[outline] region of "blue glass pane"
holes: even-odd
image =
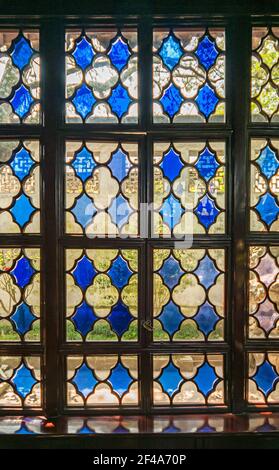
[[[213,284],[214,284],[216,278],[220,272],[216,268],[214,263],[213,260],[206,255],[199,263],[198,267],[194,272],[198,277],[201,284],[207,288],[208,288]]]
[[[116,434],[124,433],[128,433],[129,431],[128,429],[121,425],[117,426],[113,431],[113,433],[118,433]]]
[[[113,308],[111,312],[107,318],[111,326],[113,331],[119,336],[121,336],[127,330],[130,323],[134,318],[133,317],[130,313],[128,308],[120,301],[113,307]]]
[[[253,379],[256,383],[258,388],[266,395],[268,395],[275,387],[275,383],[278,381],[279,377],[274,368],[268,361],[265,361],[262,365],[258,367],[256,374],[252,377]]]
[[[117,393],[121,398],[123,396],[122,395],[128,391],[130,385],[133,381],[133,380],[129,374],[128,371],[122,364],[118,363],[116,367],[112,370],[111,374],[107,381],[111,384],[113,391]]]
[[[268,192],[261,196],[260,195],[259,201],[255,207],[259,214],[261,219],[262,220],[269,226],[277,219],[279,212],[279,206],[278,206],[276,198]]]
[[[16,330],[19,334],[23,335],[28,331],[30,330],[31,326],[31,325],[36,318],[33,314],[30,308],[26,303],[21,303],[16,309],[15,313],[10,317],[13,322],[15,325]]]
[[[128,46],[126,42],[124,42],[122,37],[117,37],[115,41],[113,41],[110,51],[108,54],[113,65],[120,71],[127,65],[129,58],[131,54]]]
[[[180,59],[183,54],[183,50],[181,46],[180,41],[172,34],[163,40],[163,41],[158,53],[162,59],[163,63],[171,70],[179,63]]]
[[[77,330],[78,331],[83,335],[81,336],[86,336],[89,331],[91,331],[94,324],[97,319],[97,318],[94,314],[92,309],[84,300],[81,305],[77,308],[73,317],[71,318]]]
[[[31,216],[36,209],[32,206],[29,199],[25,194],[21,194],[21,196],[20,197],[16,199],[16,201],[14,205],[10,210],[16,222],[22,227],[28,222],[30,221]]]
[[[112,158],[109,164],[108,165],[111,170],[113,175],[119,182],[121,181],[127,176],[132,165],[128,158],[127,154],[123,152],[123,150],[119,148],[114,154],[113,152]]]
[[[13,47],[11,53],[11,57],[14,65],[15,65],[21,70],[28,64],[29,64],[31,58],[33,54],[33,50],[30,46],[29,41],[23,36],[18,36],[14,42],[13,43]]]
[[[214,91],[207,83],[206,85],[201,88],[195,100],[198,106],[200,112],[201,112],[207,119],[210,115],[215,109],[219,100]]]
[[[203,67],[207,70],[214,64],[216,59],[218,55],[218,52],[215,46],[215,42],[212,40],[207,36],[205,36],[199,44],[197,49],[195,53]]]
[[[27,88],[22,84],[14,93],[13,97],[11,98],[10,102],[15,113],[21,118],[25,117],[29,112],[32,104],[34,100]]]
[[[36,433],[28,429],[24,423],[22,423],[20,429],[15,432],[15,434],[23,434],[27,435],[30,434],[34,434]]]
[[[202,305],[199,309],[197,314],[195,315],[194,319],[198,325],[199,329],[206,335],[208,335],[214,328],[219,318],[215,312],[214,307],[207,302],[206,303]]]
[[[269,179],[277,173],[279,166],[279,164],[276,153],[268,146],[267,146],[261,150],[260,155],[257,159],[256,162],[260,167],[261,168],[261,172]]]
[[[166,427],[167,428],[164,428],[162,432],[165,433],[174,433],[181,432],[181,429],[172,424],[171,425]]]
[[[213,199],[212,199],[206,194],[199,202],[199,203],[194,212],[197,216],[200,223],[207,229],[214,223],[220,211],[217,208]]]
[[[165,284],[170,288],[172,289],[175,285],[177,285],[180,279],[180,278],[184,273],[181,268],[179,262],[172,256],[170,256],[164,263],[162,267],[159,272],[163,280],[164,284]]]
[[[129,107],[132,101],[127,91],[124,87],[119,84],[118,84],[116,88],[113,89],[110,98],[108,99],[108,103],[109,103],[113,113],[115,113],[120,119],[126,113],[127,113]]]
[[[199,389],[203,394],[203,395],[208,396],[213,390],[215,386],[219,379],[215,372],[214,368],[211,366],[206,362],[198,369],[198,374],[194,377],[193,381],[195,382]]]
[[[30,172],[30,170],[35,163],[31,157],[29,152],[24,148],[22,148],[17,152],[16,152],[10,164],[15,174],[19,180],[23,180],[23,178],[27,176]]]
[[[174,366],[175,365],[171,362],[170,362],[167,367],[164,368],[162,373],[160,377],[159,376],[158,381],[161,385],[164,391],[165,392],[171,397],[178,391],[180,386],[183,382],[184,381],[182,377],[178,368]]]
[[[108,208],[108,213],[110,214],[112,221],[112,222],[120,228],[127,223],[130,215],[133,211],[128,202],[120,193],[113,201],[109,209]]]
[[[75,95],[72,101],[76,109],[77,113],[81,115],[84,120],[91,112],[96,101],[90,89],[84,84],[82,84],[81,87],[76,90]]]
[[[98,382],[95,377],[91,369],[84,363],[83,363],[81,367],[76,371],[75,375],[72,380],[72,382],[76,385],[78,392],[82,394],[85,399],[93,391]]]
[[[92,221],[93,217],[97,211],[91,199],[85,194],[84,194],[76,200],[76,203],[74,207],[71,211],[75,216],[78,223],[82,225],[85,228]]]
[[[161,322],[165,331],[169,334],[171,335],[178,330],[181,323],[185,318],[184,317],[180,312],[179,307],[172,302],[174,301],[170,301],[163,309],[161,315],[160,313],[159,319]]]
[[[170,194],[164,201],[162,207],[159,212],[163,219],[163,222],[167,224],[171,230],[180,222],[181,216],[184,211],[181,206],[181,204],[179,200],[172,194]]]
[[[25,258],[26,257],[21,257],[16,263],[16,264],[15,268],[11,271],[11,273],[15,278],[18,286],[22,288],[23,288],[28,284],[30,283],[32,277],[35,272],[35,271],[30,262],[29,259]]]
[[[201,176],[207,181],[212,178],[215,174],[217,169],[220,165],[216,160],[215,157],[214,153],[213,153],[206,147],[202,153],[200,154],[195,166],[198,170]]]
[[[91,64],[94,56],[94,52],[91,44],[90,44],[85,36],[83,36],[80,41],[77,42],[76,45],[74,52],[71,54],[73,55],[78,66],[82,68],[84,70]]]
[[[181,170],[184,166],[180,158],[180,155],[171,147],[168,152],[164,155],[163,159],[159,166],[163,171],[164,176],[166,176],[172,183],[175,178],[177,178],[180,173]]]
[[[129,269],[128,264],[121,256],[118,256],[113,262],[112,266],[108,272],[113,284],[119,288],[121,288],[125,286],[128,282],[133,272]]]
[[[181,104],[183,101],[183,99],[180,92],[178,88],[171,84],[164,92],[163,96],[159,100],[163,107],[163,109],[166,114],[172,118],[179,111]]]
[[[18,394],[23,398],[25,398],[31,391],[33,387],[37,382],[31,373],[30,369],[28,368],[23,364],[16,370],[11,380],[11,382],[15,387]]]
[[[91,261],[84,255],[77,263],[76,267],[75,268],[72,273],[73,276],[77,285],[83,289],[86,289],[90,284],[91,286],[94,276],[95,278],[96,272]]]
[[[94,168],[97,166],[92,155],[85,146],[79,152],[75,153],[75,156],[73,161],[71,164],[75,171],[77,176],[83,181],[85,181],[92,173]]]
[[[78,434],[95,434],[95,431],[94,431],[85,425],[80,429],[78,430]]]

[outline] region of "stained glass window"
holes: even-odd
[[[139,203],[139,192],[138,187],[139,183],[138,164],[138,144],[125,142],[67,142],[66,149],[65,188],[66,226],[66,232],[72,234],[84,233],[89,237],[113,235],[137,236],[139,231],[139,219],[138,215]]]
[[[72,249],[66,251],[67,273],[67,341],[136,341],[138,337],[138,324],[137,320],[138,310],[138,251],[131,249],[120,250],[116,249]]]
[[[114,124],[120,123],[132,124],[138,122],[137,57],[137,30],[97,30],[67,31],[66,36],[66,122],[71,123],[77,122]]]
[[[41,408],[41,380],[40,357],[36,356],[7,356],[0,355],[0,408]]]
[[[153,356],[153,403],[157,406],[164,405],[181,406],[198,404],[203,405],[207,404],[216,405],[224,404],[223,356],[219,354],[185,354],[157,354]]]
[[[248,393],[248,403],[259,405],[274,404],[279,404],[279,352],[270,352],[266,353],[262,352],[249,353],[249,370]]]
[[[176,141],[155,143],[153,160],[154,164],[153,177],[154,199],[153,231],[157,235],[182,237],[186,233],[225,233],[225,146],[224,142],[184,142]]]
[[[278,92],[279,82],[279,50],[278,46],[279,40],[279,28],[255,27],[252,34],[252,49],[251,72],[251,113],[253,122],[279,122],[279,96]]]
[[[153,119],[155,123],[216,122],[224,122],[225,118],[225,34],[223,29],[209,29],[211,30],[184,28],[166,29],[155,29],[153,35]]]
[[[25,140],[21,141],[17,140],[0,140],[0,233],[40,233],[40,201],[41,197],[40,190],[40,148],[38,140]]]
[[[67,404],[71,407],[81,406],[88,407],[117,407],[121,406],[126,407],[137,407],[139,402],[138,393],[138,358],[134,355],[108,355],[83,356],[72,356],[67,359],[68,374],[67,389]]]
[[[16,123],[37,124],[40,122],[40,69],[39,44],[39,35],[38,31],[16,31],[0,30],[0,124],[12,124]]]
[[[210,340],[219,341],[224,339],[224,319],[225,311],[224,292],[225,282],[224,278],[225,260],[223,249],[171,249],[155,249],[153,253],[154,261],[154,278],[153,307],[154,321],[153,340],[158,341],[201,341]]]

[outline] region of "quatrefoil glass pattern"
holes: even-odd
[[[278,404],[279,402],[279,352],[253,352],[248,354],[249,368],[248,391],[248,402],[255,405]]]
[[[155,29],[153,33],[153,122],[158,123],[176,123],[225,122],[225,33],[223,29],[206,30],[177,28],[173,30]]]
[[[253,231],[279,231],[279,140],[275,139],[252,139],[251,143],[250,186],[250,229]]]
[[[225,180],[225,143],[216,141],[194,142],[176,142],[156,142],[153,147],[153,199],[154,203],[153,222],[153,234],[165,237],[173,236],[179,238],[186,234],[201,233],[225,233],[225,203],[226,199],[225,192],[226,185]]]
[[[40,98],[40,68],[39,45],[39,31],[7,31],[2,30],[0,36],[0,124],[12,124],[16,123],[37,124],[41,121]]]
[[[40,192],[40,146],[38,141],[34,141],[0,140],[0,233],[29,233],[33,234],[40,233],[40,201],[41,197]]]
[[[139,231],[138,222],[138,187],[139,183],[138,166],[138,144],[123,142],[73,142],[67,142],[66,149],[66,159],[65,178],[66,232],[73,234],[85,233],[90,238],[109,235],[137,236]]]
[[[41,407],[41,376],[40,357],[36,356],[27,356],[23,357],[19,356],[2,356],[0,358],[0,408],[37,408]]]
[[[224,404],[225,399],[224,394],[223,367],[223,355],[219,354],[163,354],[153,355],[153,402],[155,406],[169,405],[176,406],[199,405],[217,405]]]
[[[84,357],[78,356],[67,357],[67,364],[68,375],[67,388],[67,403],[69,407],[81,406],[86,408],[97,407],[138,406],[139,402],[138,389],[138,358],[134,355],[128,355],[104,354]]]
[[[0,305],[0,341],[40,341],[40,250],[36,248],[24,248],[26,249],[0,247],[0,296],[1,300]]]
[[[154,249],[153,254],[154,277],[153,290],[153,337],[154,341],[220,341],[224,340],[224,317],[225,313],[224,292],[224,276],[225,254],[223,249]]]
[[[93,30],[66,32],[66,123],[96,123],[115,124],[120,123],[133,124],[138,122],[138,94],[137,83],[138,79],[137,52],[137,34],[135,30],[117,31]]]
[[[138,304],[138,251],[134,249],[89,249],[85,250],[79,249],[66,250],[67,276],[66,280],[67,296],[67,341],[137,341],[138,335],[138,324],[137,320]]]
[[[254,27],[252,35],[252,45],[253,49],[251,63],[251,113],[253,122],[279,122],[279,27],[273,28]]]
[[[273,246],[250,246],[249,266],[250,268],[249,293],[249,337],[253,339],[267,338],[274,339],[279,338],[279,247]]]

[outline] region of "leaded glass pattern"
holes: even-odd
[[[76,417],[71,416],[67,420],[67,432],[70,434],[108,434],[117,434],[136,433],[140,432],[139,421],[138,416],[122,416],[96,417],[98,416],[88,418]],[[1,420],[0,422],[0,430],[1,428]]]
[[[260,138],[262,139],[251,139],[250,192],[250,229],[253,231],[270,232],[279,230],[279,139]]]
[[[153,231],[155,236],[169,237],[170,236],[181,237],[186,234],[199,233],[224,233],[226,228],[225,213],[226,202],[225,159],[225,143],[214,141],[197,141],[193,142],[170,141],[166,142],[155,142],[153,148],[153,199],[154,203],[153,222]]]
[[[67,31],[66,36],[66,123],[96,123],[115,124],[119,123],[134,124],[138,122],[138,93],[137,84],[138,80],[137,51],[137,31],[132,29],[118,30],[109,29],[105,30]]]
[[[67,405],[71,407],[83,407],[87,408],[94,407],[137,407],[139,404],[138,381],[138,358],[134,355],[130,355],[104,354],[84,357],[80,356],[72,356],[67,358]]]
[[[40,250],[36,248],[24,248],[0,247],[0,341],[40,341]]]
[[[14,124],[18,123],[33,124],[37,124],[41,121],[40,100],[40,68],[39,45],[39,31],[0,30],[0,124]]]
[[[249,293],[249,337],[253,339],[263,339],[267,338],[274,339],[279,339],[279,285],[278,281],[279,277],[279,247],[275,246],[250,246],[249,266],[250,268]]]
[[[0,355],[0,408],[41,408],[41,381],[40,356],[8,356]]]
[[[224,249],[194,249],[154,249],[153,254],[154,277],[153,286],[153,341],[224,341],[225,292],[225,256]]]
[[[200,406],[208,404],[213,405],[221,405],[225,403],[224,376],[224,364],[223,355],[219,354],[198,354],[184,353],[182,354],[157,354],[153,356],[153,404],[156,406],[165,406],[169,405],[176,406],[199,405]]]
[[[66,251],[66,292],[67,304],[66,308],[67,324],[67,341],[104,341],[108,342],[121,341],[137,341],[138,335],[138,324],[137,320],[138,308],[138,249],[107,249],[70,249]]]
[[[96,142],[67,141],[66,146],[65,188],[66,232],[70,234],[85,234],[89,237],[112,235],[117,236],[137,236],[139,232],[139,219],[138,215],[139,197],[138,144],[125,142]]]
[[[0,234],[19,233],[23,233],[36,234],[40,232],[40,205],[41,196],[40,192],[41,188],[40,179],[40,143],[36,140],[0,140]]]
[[[154,123],[225,122],[225,33],[223,29],[218,29],[176,28],[171,30],[161,29],[155,29],[153,33],[153,119]]]
[[[279,352],[253,352],[248,354],[249,369],[248,390],[248,403],[257,405],[276,404],[279,404]]]
[[[252,47],[251,70],[251,114],[253,122],[279,122],[279,48],[278,44],[279,40],[279,27],[272,28],[264,27],[254,27],[252,35]]]

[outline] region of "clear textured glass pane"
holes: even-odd
[[[73,407],[77,406],[82,407],[104,407],[137,406],[139,403],[138,390],[138,358],[134,355],[116,355],[108,354],[103,356],[97,355],[84,357],[80,356],[76,356],[68,357],[67,362],[68,375],[67,388],[67,402],[68,406]]]
[[[219,405],[225,403],[223,372],[223,355],[219,354],[187,354],[159,354],[153,356],[153,402],[155,406],[166,405],[178,406],[191,405]]]
[[[279,122],[279,114],[278,110],[279,104],[279,95],[278,91],[279,81],[279,28],[254,27],[252,35],[252,46],[253,50],[251,60],[251,109],[252,121],[257,122]]]
[[[137,320],[138,308],[138,250],[134,249],[103,249],[72,249],[66,251],[67,272],[66,277],[67,301],[67,341],[136,341],[138,337],[138,324]]]
[[[225,122],[225,33],[223,29],[214,29],[176,28],[172,30],[155,29],[153,33],[153,119],[155,123],[220,122]]]
[[[250,229],[253,231],[279,231],[279,139],[260,138],[251,140],[251,153],[250,176]]]
[[[37,408],[41,406],[41,382],[40,357],[36,356],[6,356],[0,355],[0,408]]]
[[[132,29],[118,30],[97,30],[75,31],[66,32],[66,122],[71,123],[97,123],[116,124],[120,122],[129,124],[138,122],[138,103],[137,36],[137,31]]]
[[[24,123],[29,124],[35,124],[39,123],[41,119],[40,98],[40,68],[39,45],[39,31],[22,31],[2,30],[0,33],[0,124]]]
[[[40,202],[41,198],[40,165],[40,145],[38,140],[0,140],[0,234],[19,233],[27,233],[31,234],[40,233]]]
[[[84,233],[91,238],[101,236],[137,236],[139,231],[138,222],[139,189],[138,160],[138,144],[123,142],[78,142],[67,142],[66,149],[65,186],[66,226],[66,233]]]
[[[40,250],[36,248],[12,248],[0,247],[0,254],[0,341],[40,341]]]
[[[71,434],[93,434],[91,433],[106,434],[108,433],[113,434],[117,434],[136,433],[140,432],[139,425],[140,421],[138,416],[122,416],[96,417],[98,416],[86,418],[69,416],[67,419],[67,432]]]
[[[279,276],[279,247],[275,246],[252,246],[250,249],[249,264],[250,268],[249,291],[249,337],[254,339],[279,338]]]
[[[226,202],[225,187],[225,142],[203,141],[190,142],[168,141],[154,143],[153,152],[153,189],[154,210],[153,215],[153,234],[166,237],[174,236],[179,238],[186,234],[201,233],[225,233],[225,206]]]
[[[248,393],[248,402],[252,404],[258,405],[275,404],[279,404],[279,352],[253,352],[248,354],[249,366]]]
[[[225,292],[225,277],[224,272],[225,254],[223,249],[154,249],[153,254],[154,277],[153,286],[153,341],[220,341],[224,340]]]

